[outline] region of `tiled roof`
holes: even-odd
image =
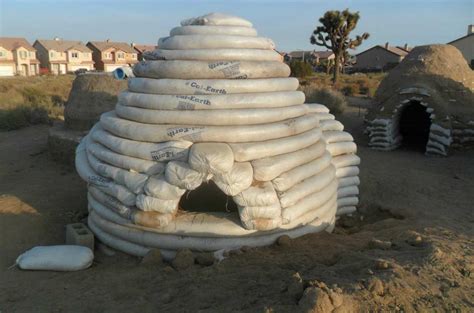
[[[318,57],[323,59],[328,58],[332,55],[335,54],[331,51],[315,51],[314,54]]]
[[[372,47],[357,54],[356,56],[363,54],[373,49],[380,48],[378,49],[383,49],[399,56],[405,56],[410,52],[403,49],[403,48],[391,46],[386,47],[385,45],[377,45]]]
[[[63,39],[57,40],[52,40],[38,39],[37,42],[38,42],[42,45],[48,50],[53,50],[63,52],[74,49],[83,52],[91,52],[91,50],[85,45],[81,42],[79,41],[61,40]]]
[[[12,51],[20,47],[22,47],[30,51],[36,51],[33,46],[29,44],[27,40],[25,38],[15,37],[0,37],[0,46],[6,49],[7,50]]]
[[[133,47],[139,52],[142,53],[146,51],[152,51],[158,48],[158,46],[150,45],[139,45],[135,44]]]
[[[90,41],[89,44],[93,46],[100,51],[104,51],[111,48],[115,48],[115,49],[123,51],[127,53],[136,53],[136,51],[128,44],[124,42],[120,42],[102,41]]]

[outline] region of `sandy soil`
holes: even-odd
[[[427,158],[421,153],[402,149],[389,153],[369,150],[362,132],[362,118],[356,109],[351,109],[340,118],[355,136],[363,162],[361,166],[361,197],[360,214],[340,220],[333,234],[314,234],[290,241],[287,245],[276,245],[233,254],[220,263],[206,267],[197,264],[183,271],[177,271],[167,264],[142,265],[139,259],[118,253],[111,257],[97,251],[95,264],[88,270],[69,273],[21,271],[15,268],[7,269],[23,251],[36,245],[57,244],[64,242],[64,224],[82,220],[86,213],[85,187],[73,170],[49,161],[46,149],[47,126],[38,126],[0,134],[0,312],[288,312],[299,312],[315,305],[320,312],[381,311],[473,312],[474,308],[473,254],[474,198],[474,151],[458,152],[447,158]],[[390,242],[381,243],[372,239]]]

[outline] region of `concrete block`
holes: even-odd
[[[94,251],[94,235],[86,225],[82,223],[75,223],[66,225],[66,244],[75,245],[79,245],[87,247]]]

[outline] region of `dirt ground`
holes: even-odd
[[[197,264],[183,271],[177,271],[167,264],[142,265],[139,258],[117,253],[110,257],[98,251],[93,266],[85,271],[67,273],[22,271],[16,268],[9,268],[23,251],[37,245],[59,244],[64,242],[64,227],[67,223],[79,221],[86,216],[86,186],[72,169],[52,162],[46,150],[47,126],[37,126],[0,134],[0,313],[19,312],[301,312],[314,305],[322,312],[396,312],[474,312],[474,244],[474,151],[456,152],[447,158],[428,158],[419,152],[402,149],[387,153],[368,149],[366,139],[362,133],[362,117],[354,107],[339,118],[356,139],[361,159],[361,199],[360,212],[352,217],[340,219],[334,233],[313,234],[292,240],[288,243],[234,253],[220,263],[205,267]]]

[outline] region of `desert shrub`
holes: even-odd
[[[12,109],[4,110],[0,110],[0,130],[13,130],[28,126],[34,124],[45,124],[50,122],[48,112],[45,108],[41,107],[25,106],[21,106]]]
[[[359,86],[360,85],[354,84],[349,84],[345,86],[341,89],[341,90],[344,95],[349,96],[353,96],[360,93]]]
[[[307,103],[317,103],[322,104],[328,107],[331,113],[339,114],[343,112],[347,106],[346,100],[343,94],[336,90],[325,87],[320,88],[305,88],[302,90],[305,94]]]
[[[311,76],[313,74],[313,70],[310,64],[300,61],[291,61],[289,65],[291,70],[291,76],[301,78],[303,78],[307,76]]]

